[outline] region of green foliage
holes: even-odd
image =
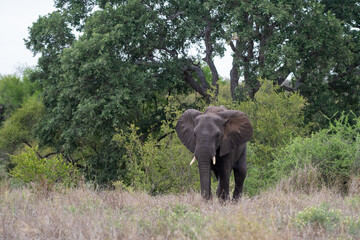
[[[203,216],[199,210],[195,210],[191,209],[191,206],[180,204],[176,204],[167,208],[163,208],[157,209],[159,218],[158,224],[158,231],[162,231],[166,229],[173,235],[176,231],[180,231],[184,236],[189,239],[198,239],[199,234],[201,234],[206,224],[206,217]]]
[[[101,187],[111,187],[110,185],[111,183],[120,179],[124,179],[127,173],[127,171],[123,157],[125,151],[123,148],[119,147],[117,143],[112,141],[106,146],[96,146],[100,148],[95,150],[90,147],[85,147],[74,153],[75,157],[80,160],[78,164],[81,168],[81,172],[83,173],[86,180],[96,184]]]
[[[0,111],[1,115],[5,109],[8,115],[13,111],[21,106],[25,100],[36,92],[40,90],[38,84],[31,82],[29,76],[33,70],[29,69],[26,69],[23,74],[22,78],[18,76],[14,75],[3,75],[5,76],[0,75],[0,104],[4,109]],[[2,116],[0,115],[0,119]],[[0,123],[1,125],[1,120]]]
[[[39,158],[37,154],[37,147],[34,149],[27,147],[24,152],[20,153],[21,154],[11,156],[12,163],[17,165],[10,171],[9,174],[15,182],[27,184],[35,189],[36,191],[39,190],[43,193],[47,193],[52,190],[54,190],[57,185],[64,187],[69,187],[75,184],[78,180],[79,175],[75,167],[66,162],[66,161],[62,155],[57,155],[47,158]]]
[[[231,83],[236,86],[240,76],[244,78],[245,86],[241,86],[235,89],[234,98],[242,101],[245,95],[252,97],[258,88],[257,78],[262,77],[271,80],[276,84],[280,84],[293,73],[293,84],[291,88],[299,90],[302,96],[308,99],[308,104],[305,109],[305,117],[308,122],[317,121],[323,128],[328,123],[322,115],[331,116],[338,111],[353,111],[360,114],[359,102],[360,78],[358,73],[359,65],[359,19],[358,15],[359,7],[356,1],[341,1],[325,0],[319,1],[315,0],[305,1],[228,1],[225,5],[226,17],[223,22],[228,21],[227,31],[224,35],[233,52],[233,70],[239,71],[238,75],[232,70]]]
[[[338,209],[330,208],[330,204],[326,203],[319,204],[321,205],[306,208],[302,211],[298,212],[292,220],[293,224],[299,229],[297,230],[303,231],[307,227],[311,227],[315,231],[321,229],[323,229],[329,232],[332,232],[336,230],[341,231],[345,233],[347,232],[350,236],[357,236],[360,232],[360,218],[350,216],[344,217],[342,212]]]
[[[328,231],[331,231],[338,227],[341,221],[341,211],[332,208],[327,204],[323,204],[307,208],[302,211],[298,212],[293,220],[296,227],[298,227],[301,231],[305,227],[309,225],[315,228],[317,227],[324,228]]]
[[[356,217],[346,217],[344,221],[344,224],[347,229],[347,230],[349,233],[351,235],[355,237],[359,236],[360,232],[360,217],[354,218]]]
[[[71,32],[71,29],[69,28],[66,20],[62,13],[58,11],[54,11],[56,12],[51,13],[46,16],[40,16],[38,20],[34,22],[31,28],[29,28],[29,32],[30,38],[25,40],[25,44],[27,48],[31,50],[34,54],[41,53],[44,55],[55,55],[62,51],[66,47],[74,41],[75,37]]]
[[[179,140],[168,126],[163,126],[162,130],[170,135],[168,135],[159,141],[151,134],[144,143],[140,141],[140,137],[135,127],[131,125],[130,131],[126,133],[124,131],[119,134],[115,135],[114,139],[126,149],[126,153],[125,157],[127,173],[124,183],[132,189],[137,190],[143,190],[152,194],[175,193],[188,191],[191,189],[199,190],[199,178],[198,169],[193,166],[188,166],[193,156]]]
[[[5,177],[5,169],[9,159],[6,154],[10,154],[24,142],[30,142],[34,139],[32,130],[34,126],[39,120],[43,113],[44,108],[36,96],[41,90],[38,84],[31,81],[29,76],[33,70],[31,69],[25,69],[22,76],[10,75],[0,76],[0,179]]]
[[[351,210],[358,211],[360,210],[360,196],[349,196],[345,198],[345,202],[353,209]]]
[[[337,181],[342,188],[347,187],[351,176],[360,174],[360,117],[355,118],[355,124],[349,124],[348,120],[348,116],[343,114],[339,120],[335,120],[334,123],[330,123],[330,127],[313,134],[309,137],[304,138],[300,137],[295,138],[285,147],[275,154],[275,160],[272,165],[274,170],[273,174],[274,178],[278,180],[285,176],[290,175],[293,170],[301,169],[308,165],[315,166],[320,173],[321,178],[326,185],[331,186]]]
[[[253,101],[244,102],[239,104],[239,109],[242,109],[249,117],[254,128],[254,133],[252,142],[257,149],[253,151],[259,156],[254,162],[261,164],[268,164],[271,160],[271,155],[289,141],[291,137],[306,134],[306,129],[304,123],[304,118],[302,110],[305,105],[305,99],[297,93],[291,94],[280,91],[279,86],[271,84],[273,83],[265,80],[256,94]]]
[[[44,114],[44,106],[42,102],[40,102],[38,97],[35,95],[27,99],[27,101],[22,104],[22,107],[15,110],[11,116],[5,121],[3,125],[0,129],[0,149],[3,149],[10,153],[14,151],[24,143],[31,144],[35,139],[33,130],[35,125],[40,121]]]

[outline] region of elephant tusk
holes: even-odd
[[[212,159],[213,165],[215,165],[216,161],[216,159],[214,155]]]
[[[195,161],[196,159],[195,155],[194,157],[190,163],[191,166]]]

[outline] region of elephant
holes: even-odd
[[[213,171],[218,183],[216,194],[219,199],[225,201],[230,200],[229,189],[229,185],[231,170],[234,170],[235,184],[235,188],[233,194],[233,201],[239,201],[243,191],[243,186],[247,171],[246,154],[246,142],[249,141],[253,134],[253,128],[248,118],[243,112],[235,110],[228,110],[223,106],[217,107],[213,106],[209,106],[204,113],[194,109],[188,109],[181,115],[176,125],[175,129],[179,138],[189,151],[194,152],[194,157],[190,164],[197,160],[200,177],[201,195],[206,201],[212,198],[211,187],[211,170]]]

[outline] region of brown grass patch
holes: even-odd
[[[204,202],[197,193],[190,193],[181,195],[151,196],[143,192],[109,191],[95,191],[85,187],[69,190],[65,193],[52,192],[49,197],[42,197],[36,196],[27,189],[12,189],[6,184],[1,184],[0,189],[0,239],[323,239],[334,238],[357,239],[356,230],[360,207],[360,198],[356,195],[343,196],[334,191],[325,188],[307,194],[301,191],[283,191],[280,187],[260,194],[251,198],[245,196],[239,203],[220,204],[217,199]],[[316,229],[310,225],[300,230],[294,226],[294,216],[308,207],[317,206],[323,203],[328,203],[332,208],[341,210],[342,220],[337,228],[332,231],[320,228]],[[347,223],[344,219],[350,219],[352,223]],[[351,226],[356,228],[351,231]]]

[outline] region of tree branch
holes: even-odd
[[[170,21],[175,19],[179,16],[183,15],[186,13],[183,11],[179,12],[178,12],[172,15],[165,19],[168,21],[170,20]]]
[[[51,152],[53,153],[49,153],[44,156],[43,157],[43,158],[47,158],[53,155],[54,155],[58,154],[55,152]]]
[[[203,59],[207,64],[209,67],[212,74],[212,86],[216,87],[215,94],[215,96],[217,96],[219,88],[218,84],[219,76],[215,65],[212,58],[213,50],[213,45],[211,41],[211,33],[212,31],[211,26],[211,22],[208,18],[207,23],[207,25],[205,29],[205,39],[206,55]]]
[[[173,130],[161,136],[157,139],[157,143],[158,143],[163,139],[169,135],[175,132],[175,130]]]
[[[27,145],[29,147],[34,150],[37,155],[40,159],[44,159],[45,157],[45,159],[53,155],[57,154],[57,152],[52,152],[47,154],[43,156],[37,151],[36,152],[35,148],[33,148],[31,144],[25,140],[22,142]]]
[[[203,71],[200,66],[198,66],[194,64],[193,64],[189,66],[188,69],[193,71],[196,72],[196,73],[199,78],[199,80],[204,91],[208,91],[206,90],[209,89],[209,84],[207,83],[205,75]]]
[[[183,67],[184,78],[187,83],[197,92],[203,96],[208,102],[210,98],[211,97],[207,94],[206,89],[205,89],[198,84],[193,77],[190,71],[191,69],[191,67],[195,67],[196,66],[193,66],[189,67]]]
[[[32,147],[30,143],[25,140],[23,142],[32,149],[33,149],[40,159],[42,159],[43,158],[38,151],[37,151]]]

